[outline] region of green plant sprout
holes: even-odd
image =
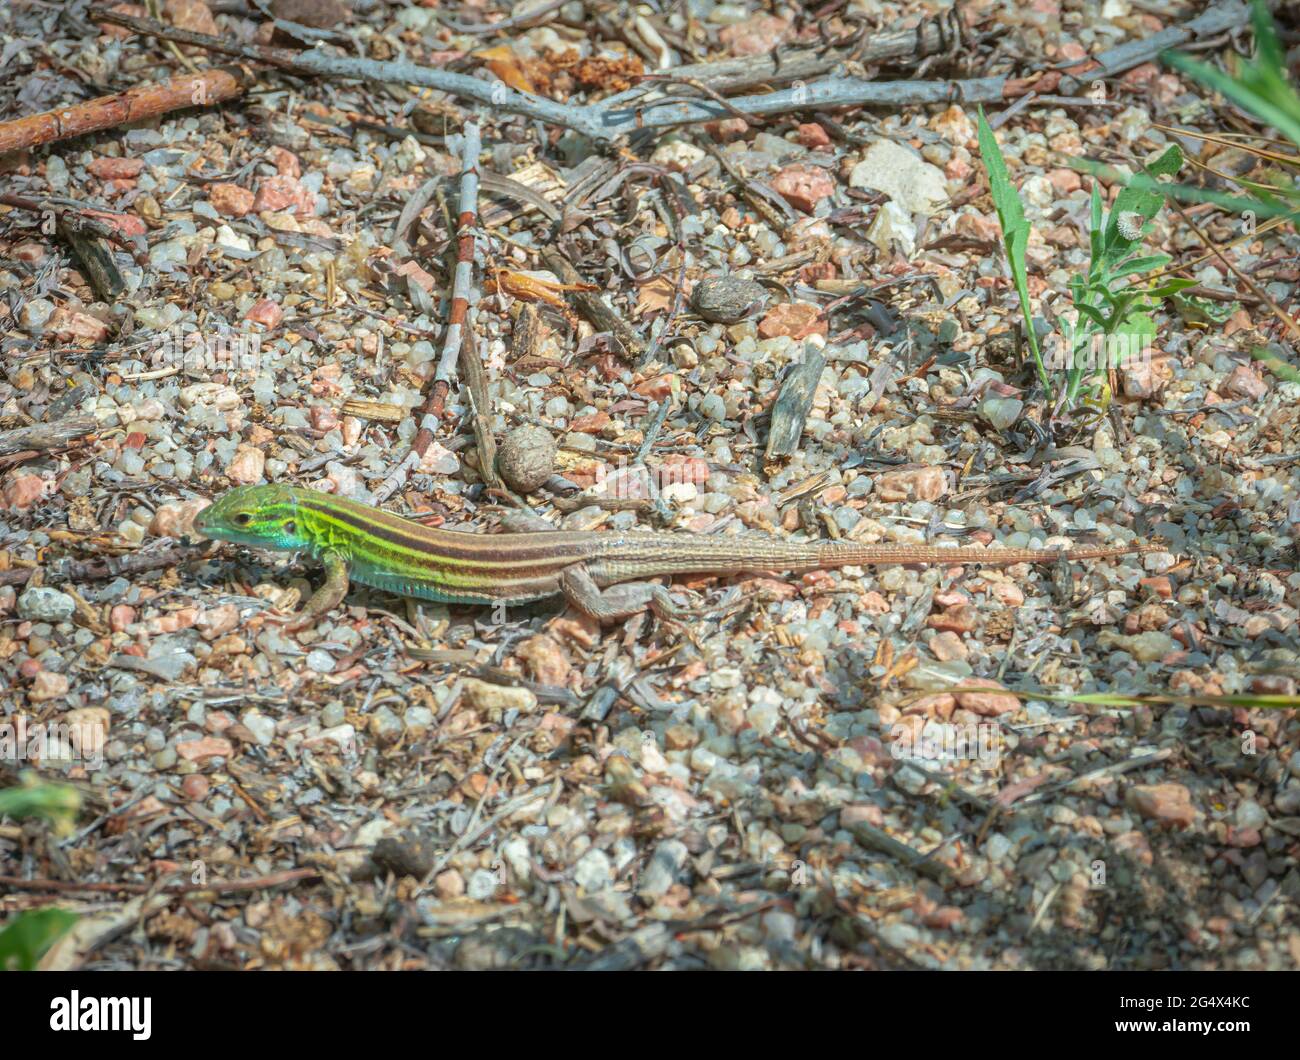
[[[1030,348],[1039,377],[1050,402],[1055,395],[1067,409],[1082,403],[1104,411],[1110,397],[1107,375],[1110,369],[1144,356],[1155,336],[1153,313],[1161,299],[1193,285],[1195,281],[1171,277],[1151,287],[1135,283],[1137,277],[1163,268],[1173,260],[1166,254],[1141,255],[1138,251],[1165,199],[1159,190],[1132,182],[1120,191],[1110,212],[1104,211],[1099,183],[1093,182],[1090,215],[1090,264],[1085,274],[1072,277],[1069,284],[1076,320],[1066,328],[1066,341],[1054,341],[1046,361],[1038,345],[1029,297],[1025,253],[1031,229],[995,138],[981,109],[979,116],[979,144],[1002,234],[1005,252],[1019,299]],[[1176,174],[1182,163],[1182,151],[1174,144],[1145,169],[1150,182]],[[1056,396],[1047,369],[1064,370],[1064,387]]]
[[[1110,399],[1106,376],[1109,369],[1136,362],[1148,352],[1157,332],[1153,315],[1161,300],[1194,285],[1194,280],[1171,276],[1150,287],[1136,282],[1139,276],[1165,268],[1173,259],[1165,253],[1140,254],[1141,244],[1153,229],[1151,223],[1165,201],[1159,191],[1131,184],[1120,191],[1109,213],[1104,212],[1099,183],[1093,181],[1090,208],[1090,266],[1085,274],[1071,278],[1069,285],[1076,317],[1065,350],[1065,399],[1070,406],[1082,400],[1103,409]],[[1183,162],[1181,149],[1173,144],[1145,170],[1152,181],[1175,174]]]

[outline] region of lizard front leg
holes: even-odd
[[[613,585],[601,590],[583,564],[576,564],[562,570],[559,580],[560,591],[568,602],[586,614],[603,623],[612,623],[650,609],[662,619],[678,619],[693,613],[676,605],[667,590],[659,585],[643,582],[630,582]]]
[[[340,604],[348,591],[350,582],[348,562],[339,552],[327,552],[321,557],[327,574],[325,581],[310,598],[300,613],[285,626],[285,632],[294,632],[307,627]]]

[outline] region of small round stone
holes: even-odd
[[[690,303],[695,312],[705,320],[716,323],[734,324],[766,307],[769,293],[763,286],[755,281],[729,275],[702,278],[691,292]]]
[[[497,461],[498,470],[508,486],[521,493],[529,493],[541,487],[553,474],[557,448],[554,440],[548,431],[538,426],[521,426],[510,431],[505,437],[498,452]]]
[[[186,777],[182,782],[181,786],[183,794],[192,801],[200,801],[205,798],[209,790],[209,781],[205,776],[196,773]]]

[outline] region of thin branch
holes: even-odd
[[[892,60],[915,58],[919,60],[936,53],[951,51],[960,28],[943,20],[930,19],[916,28],[872,35],[853,49],[805,49],[677,66],[663,72],[706,82],[714,90],[725,93],[758,86],[785,84],[819,77],[841,68],[847,60],[866,66]],[[603,100],[605,106],[623,104],[639,98],[648,103],[648,85],[640,84]]]
[[[445,409],[445,404],[461,353],[472,286],[478,204],[478,159],[481,148],[480,130],[477,122],[467,122],[464,131],[458,225],[458,248],[448,325],[441,354],[432,377],[428,397],[419,412],[420,420],[418,432],[407,455],[376,489],[373,503],[380,504],[404,486],[412,470],[419,465],[432,444]]]
[[[1114,76],[1153,60],[1163,52],[1199,40],[1248,25],[1250,20],[1250,6],[1233,0],[1209,8],[1196,18],[1180,26],[1173,26],[1153,35],[1116,46],[1066,69],[1059,85],[1060,91],[1070,95],[1096,80]]]
[[[613,335],[622,348],[623,354],[631,359],[640,359],[644,354],[645,344],[626,320],[606,302],[597,291],[575,290],[566,293],[566,297],[576,308],[579,313],[600,332],[607,332]],[[563,285],[578,286],[584,283],[583,277],[560,248],[553,245],[542,250],[541,257],[543,265],[558,277]]]
[[[516,91],[505,84],[401,61],[382,61],[328,55],[317,49],[295,52],[284,49],[239,43],[226,39],[179,29],[105,8],[91,8],[90,17],[97,21],[123,26],[138,34],[195,46],[252,62],[261,62],[296,74],[413,85],[435,89],[491,107],[494,111],[522,115],[572,129],[596,139],[612,138],[600,128],[597,108],[564,105],[529,93]]]
[[[747,115],[773,114],[824,107],[863,105],[894,106],[949,102],[994,103],[1019,97],[1029,92],[1072,94],[1102,78],[1115,76],[1156,58],[1160,53],[1191,41],[1249,24],[1249,8],[1236,0],[1229,0],[1211,8],[1185,25],[1168,28],[1160,33],[1107,50],[1063,70],[1053,70],[1034,78],[989,77],[964,80],[875,82],[856,77],[834,77],[772,93],[729,99],[727,109],[705,100],[658,104],[652,103],[629,108],[626,100],[618,101],[623,109],[611,108],[608,101],[600,109],[605,112],[605,129],[625,131],[720,120],[737,112]]]
[[[144,120],[177,110],[220,103],[241,96],[245,88],[240,70],[226,68],[213,68],[199,73],[174,77],[164,82],[141,85],[126,91],[0,123],[0,155]]]
[[[739,114],[757,116],[844,106],[893,106],[952,103],[998,103],[1032,92],[1073,94],[1093,81],[1114,76],[1153,59],[1163,51],[1247,25],[1250,10],[1238,0],[1226,0],[1186,23],[1138,41],[1131,41],[1063,69],[1045,71],[1028,78],[988,77],[964,80],[876,82],[857,76],[837,76],[779,91],[728,99],[725,105],[709,100],[684,101],[650,100],[625,93],[595,105],[564,104],[471,76],[432,69],[407,62],[388,62],[328,55],[317,49],[302,52],[244,44],[182,30],[99,7],[90,10],[95,20],[128,27],[140,34],[192,45],[306,75],[409,84],[437,89],[491,107],[497,112],[519,114],[565,127],[599,141],[610,141],[645,128],[659,128],[712,121]],[[693,77],[698,67],[679,67],[676,76]]]
[[[1167,195],[1164,200],[1180,217],[1192,232],[1204,245],[1209,253],[1215,257],[1268,308],[1290,334],[1293,341],[1300,340],[1300,324],[1275,301],[1264,288],[1259,285],[1248,275],[1240,270],[1189,216],[1184,207],[1171,195]]]
[[[465,391],[469,400],[472,427],[478,451],[480,475],[488,489],[508,496],[512,496],[496,469],[496,446],[491,427],[492,406],[488,386],[488,380],[472,329],[467,329],[460,355],[461,372],[465,382]]]
[[[78,225],[88,234],[109,240],[133,253],[138,250],[132,240],[141,237],[128,237],[118,228],[104,220],[105,217],[122,218],[126,215],[90,206],[74,205],[67,201],[31,197],[8,192],[0,194],[0,203],[44,215],[53,215],[60,224],[67,217],[75,218]]]
[[[170,567],[189,560],[206,559],[209,542],[204,542],[200,545],[177,545],[128,553],[122,556],[90,561],[61,560],[40,567],[22,568],[0,571],[0,585],[21,585],[27,583],[37,572],[43,572],[45,584],[53,584],[63,581],[77,582],[103,580]]]

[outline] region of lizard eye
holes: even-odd
[[[247,512],[240,512],[234,516],[233,521],[237,526],[247,526],[251,521],[251,514]]]
[[[296,533],[296,524],[292,519],[283,523],[283,528],[286,533],[291,535]]]

